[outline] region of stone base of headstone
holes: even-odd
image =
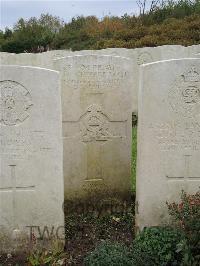
[[[34,227],[30,228],[26,228],[9,230],[5,228],[1,228],[0,233],[0,254],[6,254],[4,253],[11,254],[26,253],[30,251],[37,250],[47,249],[49,250],[53,248],[55,244],[55,243],[59,243],[60,246],[64,248],[65,238],[65,236],[64,227],[53,228],[53,227],[49,228],[45,227],[38,228],[40,227]]]

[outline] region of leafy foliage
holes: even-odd
[[[131,262],[130,254],[128,249],[125,245],[119,244],[115,244],[108,242],[102,242],[94,251],[85,258],[84,263],[85,266],[122,266],[124,265],[129,266],[133,265]]]
[[[116,47],[133,48],[147,46],[157,46],[167,44],[191,45],[200,43],[200,0],[167,0],[162,2],[161,6],[153,6],[150,11],[138,16],[130,16],[126,14],[121,17],[107,16],[100,20],[93,16],[84,17],[80,16],[73,18],[70,23],[65,23],[57,17],[54,17],[48,14],[42,14],[39,19],[34,17],[27,20],[20,18],[12,30],[7,28],[4,32],[0,31],[0,51],[20,53],[23,52],[42,52],[51,49],[70,49],[74,50],[91,49],[101,49],[111,47]]]
[[[132,154],[131,171],[131,177],[132,187],[132,191],[135,192],[136,188],[136,168],[137,152],[137,127],[133,127],[132,130]]]
[[[153,228],[147,228],[142,231],[136,238],[133,243],[132,247],[129,248],[121,244],[114,244],[110,242],[103,242],[90,254],[85,258],[84,265],[88,266],[92,266],[99,265],[97,266],[118,265],[122,265],[153,266],[157,265],[161,266],[165,266],[180,265],[181,258],[180,254],[176,252],[177,248],[177,244],[182,240],[182,234],[178,231],[169,227],[157,227]]]
[[[167,203],[170,215],[173,217],[176,222],[174,226],[156,227],[146,228],[138,234],[129,248],[119,244],[114,244],[110,242],[103,242],[90,254],[85,258],[85,265],[122,265],[153,266],[157,265],[162,266],[171,266],[175,265],[186,266],[195,266],[200,265],[200,190],[196,194],[192,195],[182,192],[181,201],[180,203]]]
[[[180,242],[182,240],[182,236],[181,232],[176,229],[169,227],[153,227],[149,228],[145,228],[135,239],[133,243],[132,252],[132,260],[134,263],[133,265],[149,266],[154,265],[179,265],[181,258],[180,254],[175,250],[177,250],[177,246]]]
[[[65,257],[65,255],[63,249],[63,245],[60,243],[56,241],[54,241],[54,242],[51,249],[43,248],[44,249],[39,248],[35,248],[32,250],[31,250],[29,255],[27,259],[28,263],[28,265],[32,266],[49,265],[64,265]],[[62,263],[64,264],[61,264]]]
[[[193,195],[190,195],[183,191],[181,197],[181,202],[177,203],[173,202],[172,204],[167,203],[169,211],[169,213],[174,219],[178,224],[179,228],[184,232],[185,239],[179,244],[179,250],[183,255],[183,262],[182,260],[183,265],[200,265],[200,191]]]
[[[22,18],[17,22],[12,31],[10,29],[6,29],[3,35],[3,41],[2,38],[0,42],[1,50],[3,51],[20,53],[21,52],[40,52],[45,51],[50,48],[53,41],[55,37],[59,31],[62,25],[62,23],[59,18],[52,16],[48,14],[42,14],[38,20],[34,17],[26,21]]]

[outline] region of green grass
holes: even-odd
[[[136,189],[136,167],[137,151],[137,127],[133,127],[132,132],[132,154],[131,171],[131,175],[132,189],[134,193]]]

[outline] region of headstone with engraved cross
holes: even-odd
[[[11,186],[0,187],[0,192],[4,193],[9,192],[13,193],[12,194],[12,206],[10,210],[11,215],[12,213],[13,219],[10,221],[12,226],[14,226],[14,228],[18,228],[18,218],[17,205],[16,207],[17,201],[17,193],[20,192],[25,192],[25,191],[29,192],[33,192],[35,191],[35,187],[34,185],[20,186],[17,185],[16,173],[15,171],[16,165],[9,165],[10,170],[11,174],[10,176],[11,180]]]
[[[191,193],[198,191],[200,184],[200,166],[199,162],[200,154],[200,59],[180,59],[174,60],[163,61],[151,64],[147,64],[141,67],[141,84],[139,102],[138,148],[137,175],[137,185],[136,194],[138,206],[138,211],[136,215],[136,225],[141,229],[146,226],[154,226],[169,222],[169,219],[166,202],[180,201],[181,190]]]
[[[71,56],[61,59],[55,60],[55,68],[61,71],[62,90],[63,126],[64,148],[64,165],[65,187],[65,198],[71,200],[82,199],[83,201],[92,198],[98,202],[107,198],[115,197],[121,200],[129,197],[131,189],[130,169],[131,163],[131,90],[134,77],[130,75],[131,67],[130,60],[122,57],[86,55],[80,56]]]
[[[49,228],[63,226],[64,222],[62,207],[64,195],[62,161],[62,143],[61,120],[61,110],[59,84],[59,77],[58,72],[54,71],[31,67],[9,66],[0,66],[0,77],[0,252],[9,252],[17,248],[21,250],[26,249],[26,245],[30,239],[30,226],[39,226],[41,231],[45,225]],[[15,242],[12,236],[16,236],[17,231],[18,238]]]

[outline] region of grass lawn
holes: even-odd
[[[137,151],[137,127],[133,127],[132,132],[132,156],[131,169],[131,173],[132,189],[135,194],[136,186],[136,167]]]

